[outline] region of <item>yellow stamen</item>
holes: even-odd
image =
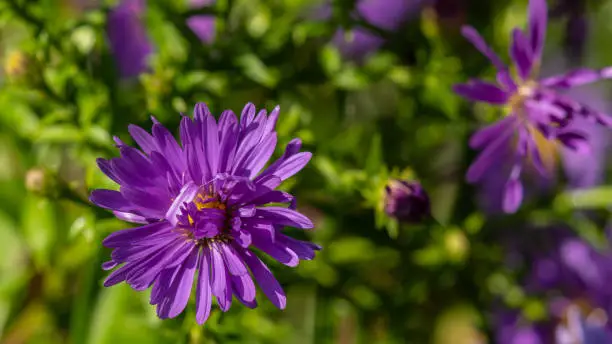
[[[217,201],[208,201],[213,198],[215,198],[213,196],[198,194],[193,202],[196,206],[198,210],[207,209],[212,209],[214,208],[224,210],[226,209],[226,205],[221,202]]]
[[[545,169],[551,172],[553,171],[556,165],[558,156],[558,145],[556,140],[550,140],[545,137],[541,132],[532,126],[529,126],[529,131],[535,142],[540,158]],[[529,155],[531,161],[533,161],[533,157]]]

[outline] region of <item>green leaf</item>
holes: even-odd
[[[368,58],[365,65],[365,69],[369,72],[376,74],[381,74],[386,72],[392,69],[397,60],[397,55],[391,53],[385,52],[380,52],[375,54]]]
[[[416,264],[424,266],[435,266],[440,264],[445,261],[445,252],[441,247],[437,246],[431,246],[415,251],[413,257]]]
[[[256,13],[250,16],[250,19],[247,24],[247,29],[250,35],[255,38],[261,38],[268,30],[270,26],[271,22],[271,17],[272,15],[268,7],[262,6],[258,6]]]
[[[342,89],[351,90],[358,90],[362,89],[368,85],[368,79],[361,71],[356,68],[351,66],[347,66],[347,67],[336,74],[333,78],[334,84],[338,87]]]
[[[378,174],[383,164],[382,140],[380,133],[377,132],[374,136],[370,145],[370,149],[366,159],[365,168],[366,173],[371,174],[369,175]]]
[[[236,59],[236,64],[241,68],[243,73],[249,78],[258,83],[270,88],[274,87],[278,82],[280,78],[280,72],[275,69],[267,67],[255,54],[247,54],[241,56]]]
[[[393,66],[388,72],[387,77],[392,81],[399,86],[407,88],[411,86],[413,82],[413,76],[409,68],[402,66]]]
[[[51,200],[30,195],[25,199],[22,215],[22,227],[24,239],[28,246],[32,254],[34,262],[38,268],[46,267],[50,264],[51,254],[52,250],[57,238],[56,219],[57,209]]]
[[[342,66],[342,58],[337,48],[331,45],[327,45],[321,50],[320,57],[320,61],[325,71],[329,75],[333,75],[339,72]]]
[[[322,21],[306,21],[296,25],[293,31],[292,36],[293,40],[296,45],[303,45],[309,38],[318,37],[325,35],[328,31],[328,24]]]
[[[35,136],[35,140],[39,142],[60,143],[72,143],[81,141],[83,138],[83,132],[77,127],[71,124],[59,124],[42,128],[39,134]]]
[[[23,137],[26,137],[34,134],[39,126],[39,120],[35,113],[31,109],[31,108],[24,104],[15,100],[16,97],[7,92],[3,94],[0,91],[0,103],[3,109],[0,113],[0,122],[3,127],[14,130],[14,132]]]
[[[371,259],[374,248],[373,244],[365,238],[355,237],[344,237],[330,244],[327,249],[331,261],[340,264],[360,262],[366,261]]]
[[[110,135],[107,130],[96,125],[87,128],[85,133],[89,141],[94,144],[99,146],[103,146],[112,147],[112,139]]]
[[[554,202],[554,206],[557,210],[562,211],[570,209],[607,208],[609,208],[612,203],[612,186],[604,186],[585,190],[578,190],[566,191],[557,197]]]

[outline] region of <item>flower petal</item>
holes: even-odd
[[[232,291],[231,284],[223,258],[218,244],[213,243],[209,246],[209,250],[211,258],[212,292],[217,298],[219,306],[222,311],[226,311],[230,308],[232,300]]]
[[[142,240],[145,240],[151,237],[171,231],[173,227],[167,221],[163,221],[150,224],[144,226],[126,229],[114,232],[107,236],[101,243],[106,247],[113,248],[125,245],[129,245]]]
[[[130,124],[128,127],[128,131],[134,140],[145,153],[149,154],[153,151],[159,150],[155,141],[152,135],[150,135],[147,131],[140,127],[136,125]]]
[[[257,208],[256,216],[271,222],[278,225],[290,226],[298,228],[306,229],[310,229],[314,227],[313,223],[309,218],[302,214],[294,210],[286,208],[280,207],[265,207],[261,208]]]
[[[160,153],[167,159],[169,164],[173,167],[178,174],[182,173],[185,169],[185,160],[183,152],[175,139],[171,133],[164,127],[160,124],[154,124],[152,132],[155,139],[159,148]]]
[[[299,263],[299,259],[296,253],[291,250],[286,246],[277,244],[268,240],[262,236],[253,236],[253,245],[279,262],[290,267],[296,267]]]
[[[286,297],[284,291],[267,266],[251,252],[247,250],[241,251],[244,259],[253,274],[253,276],[263,292],[277,308],[282,309],[286,308]]]
[[[583,85],[595,82],[606,77],[601,71],[585,68],[578,68],[570,71],[562,75],[555,76],[547,78],[541,81],[541,84],[544,86],[556,88],[561,89],[568,89],[574,87]],[[609,78],[611,76],[606,76]]]
[[[210,314],[212,299],[212,295],[210,283],[210,256],[207,252],[203,251],[200,254],[199,265],[198,269],[199,271],[196,295],[196,320],[198,324],[202,325],[208,318]]]
[[[497,69],[501,70],[508,69],[505,65],[497,55],[487,44],[480,34],[473,27],[469,26],[463,26],[461,30],[462,35],[469,41],[473,44],[475,48],[481,52],[484,56],[488,58]]]
[[[103,208],[123,212],[133,213],[137,208],[127,200],[125,198],[120,192],[113,190],[97,189],[93,190],[90,196],[90,201],[96,205]]]
[[[252,122],[255,116],[256,110],[255,106],[251,103],[247,103],[243,109],[241,113],[240,120],[240,125],[243,130],[247,128]]]
[[[148,223],[148,222],[145,217],[131,213],[126,212],[114,211],[113,210],[113,214],[119,219],[127,222],[144,224]]]
[[[567,130],[562,132],[557,135],[557,139],[566,147],[577,153],[582,154],[588,154],[592,151],[586,135],[580,132],[576,131],[571,131]]]
[[[180,211],[180,207],[185,203],[191,202],[196,196],[199,188],[194,182],[189,182],[184,185],[179,194],[174,200],[170,206],[165,214],[164,218],[168,221],[174,226],[178,223],[177,215],[178,215]]]
[[[258,305],[255,299],[256,293],[256,288],[252,279],[249,274],[238,276],[231,276],[231,284],[235,294],[241,303],[250,308],[254,308]]]
[[[467,182],[474,183],[481,179],[485,172],[492,166],[503,160],[506,154],[511,137],[514,133],[514,130],[507,130],[496,139],[488,144],[480,153],[474,162],[470,166],[466,174]]]
[[[170,288],[181,267],[180,265],[172,268],[166,268],[162,270],[156,278],[151,291],[150,304],[153,305],[160,305],[167,297],[167,292]],[[158,306],[158,313],[160,309]]]
[[[504,136],[508,131],[513,131],[515,127],[516,123],[516,116],[507,116],[502,119],[492,124],[480,129],[474,133],[471,137],[469,141],[469,146],[474,149],[482,149],[500,137]]]
[[[220,244],[216,247],[220,247],[225,263],[231,275],[238,276],[243,275],[248,273],[247,269],[242,260],[238,255],[232,246],[225,244]]]
[[[315,251],[321,250],[321,247],[313,243],[305,241],[298,240],[285,235],[279,233],[277,236],[277,239],[281,245],[284,245],[297,254],[298,258],[304,260],[312,260],[315,256]]]
[[[521,205],[523,197],[523,187],[521,182],[518,177],[511,177],[509,181],[506,184],[504,188],[503,206],[502,207],[505,213],[515,213]]]
[[[189,300],[193,283],[197,261],[198,250],[192,250],[191,253],[182,265],[182,267],[178,277],[175,281],[176,287],[176,291],[173,297],[168,314],[168,318],[173,318],[180,314],[185,308]]]
[[[533,60],[540,61],[545,41],[547,22],[547,5],[546,0],[529,0],[529,37],[532,53],[533,51]]]
[[[309,152],[302,152],[293,155],[285,159],[281,157],[279,164],[270,166],[255,179],[255,182],[259,181],[262,178],[270,174],[279,177],[283,181],[289,178],[294,175],[306,166],[306,165],[310,160],[313,154]]]
[[[532,68],[533,62],[532,57],[532,53],[531,48],[527,39],[521,30],[516,27],[513,31],[513,40],[510,49],[510,55],[515,64],[520,77],[524,80],[526,80],[529,78]]]
[[[234,167],[237,175],[245,175],[250,178],[255,177],[261,170],[269,160],[274,152],[277,142],[277,137],[276,133],[272,133],[257,146],[253,150],[246,158],[244,162]],[[244,169],[244,172],[240,171]]]
[[[166,190],[160,188],[152,189],[147,189],[150,191],[142,191],[141,189],[133,188],[122,185],[120,191],[124,198],[137,208],[142,215],[146,217],[159,219],[164,217],[164,215],[170,204],[170,196],[165,192]]]
[[[501,105],[506,104],[509,98],[506,92],[493,84],[477,80],[473,80],[466,84],[458,84],[453,86],[454,92],[461,96],[473,101],[479,101]]]
[[[219,159],[219,138],[217,124],[214,117],[210,115],[206,117],[203,130],[205,134],[205,144],[204,146],[206,154],[206,158],[209,173],[212,177],[217,174],[218,163]]]
[[[116,175],[112,168],[110,161],[101,158],[97,158],[96,161],[98,166],[103,173],[118,184],[122,183],[121,179]]]

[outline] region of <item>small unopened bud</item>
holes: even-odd
[[[41,168],[33,168],[26,172],[25,183],[26,189],[30,192],[41,196],[50,197],[56,196],[58,192],[58,184],[54,174]]]
[[[26,54],[18,50],[16,50],[9,53],[6,57],[4,65],[4,69],[7,76],[12,79],[19,79],[24,77],[28,73],[28,69],[31,63],[30,58]]]
[[[389,216],[393,217],[402,222],[411,223],[418,223],[430,217],[430,201],[426,192],[418,182],[413,181],[390,180],[386,187],[385,211]]]

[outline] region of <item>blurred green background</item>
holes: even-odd
[[[526,1],[465,0],[425,2],[403,15],[401,23],[388,30],[352,17],[354,0],[334,1],[333,5],[307,0],[221,0],[199,12],[185,2],[168,0],[149,1],[140,16],[153,50],[148,57],[148,68],[135,77],[122,77],[107,34],[109,13],[118,1],[36,0],[0,0],[0,58],[4,66],[0,81],[0,343],[299,343],[435,343],[444,344],[493,343],[490,317],[493,301],[501,298],[520,307],[525,297],[503,265],[504,256],[494,232],[526,220],[542,223],[562,218],[588,234],[595,225],[585,219],[573,219],[569,202],[545,200],[514,216],[487,220],[476,204],[474,187],[464,183],[465,170],[476,154],[466,146],[470,133],[498,115],[491,108],[475,108],[452,93],[451,86],[475,76],[491,77],[494,71],[459,34],[460,25],[470,22],[504,55],[511,27],[525,24]],[[224,314],[215,308],[205,326],[195,324],[193,304],[176,319],[160,321],[148,303],[149,292],[137,292],[122,284],[108,289],[101,286],[106,273],[99,267],[111,253],[100,244],[104,236],[127,225],[87,203],[88,189],[117,187],[97,169],[95,158],[116,156],[112,135],[132,143],[126,128],[130,122],[150,129],[150,114],[176,133],[180,112],[190,113],[195,102],[206,102],[216,115],[226,108],[239,112],[247,101],[270,110],[278,103],[281,107],[278,129],[281,148],[293,137],[299,137],[315,156],[307,168],[282,187],[297,195],[300,210],[315,220],[316,230],[302,235],[324,247],[315,260],[302,262],[296,270],[271,263],[271,268],[288,293],[288,309],[279,312],[259,293],[260,306],[253,311],[237,305]],[[427,189],[438,225],[402,225],[383,213],[384,187],[389,178],[419,179]],[[590,27],[583,63],[600,68],[611,63],[612,1],[591,1],[586,14]],[[360,27],[383,41],[360,59],[343,52],[332,37],[344,26],[348,37],[352,28]],[[546,54],[564,56],[565,18],[551,19]],[[214,15],[214,40],[202,42],[185,22],[190,15]],[[604,189],[584,200],[585,207],[606,208],[611,191]],[[331,9],[326,17],[317,11],[326,6]],[[598,92],[609,94],[606,84]]]

